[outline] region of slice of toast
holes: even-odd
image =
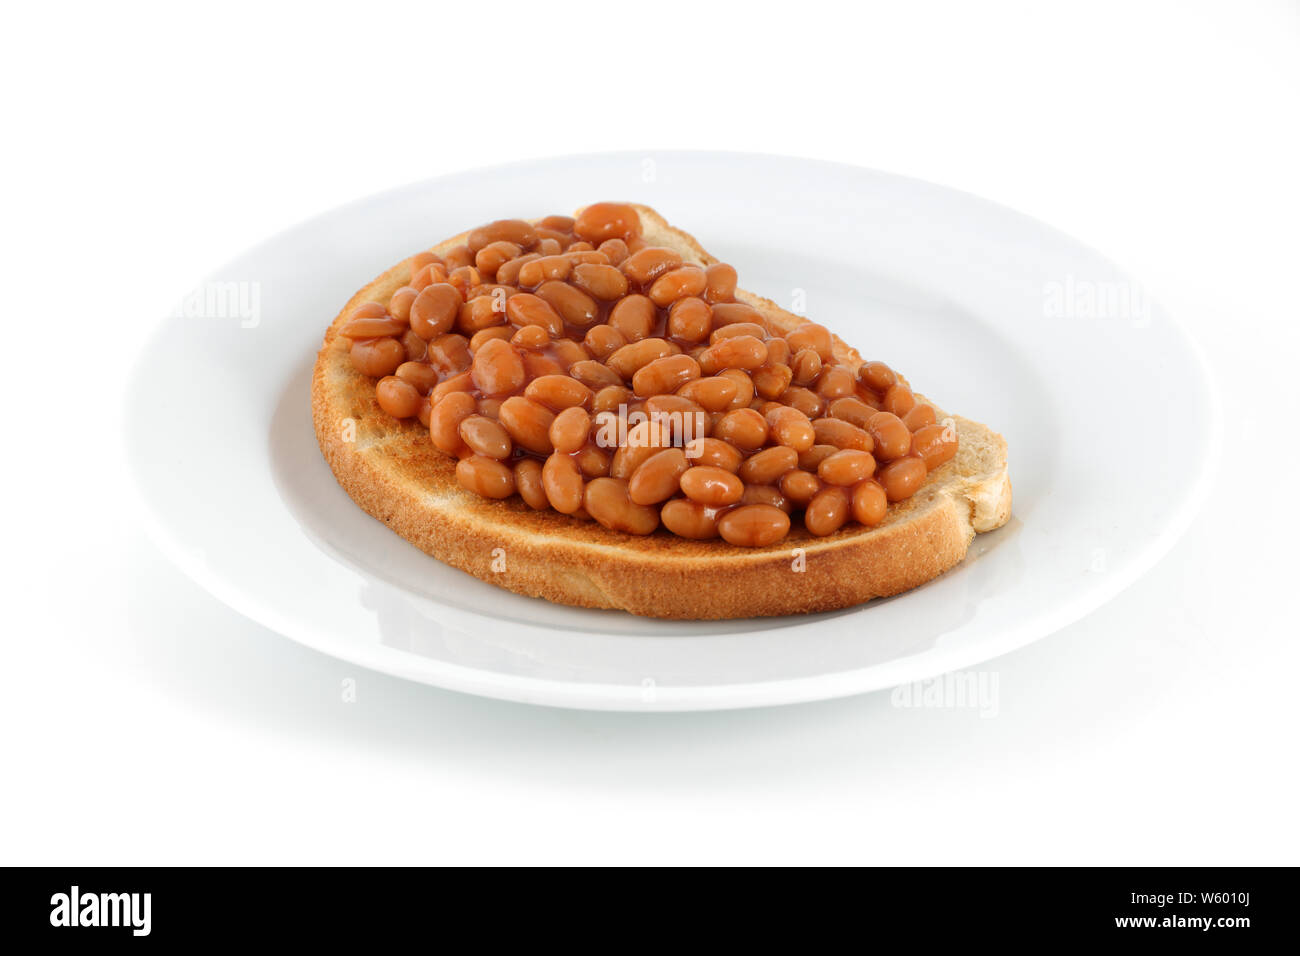
[[[409,266],[404,260],[357,292],[328,329],[314,368],[311,396],[315,429],[322,452],[339,482],[359,506],[426,553],[487,582],[522,594],[580,607],[620,609],[643,616],[678,619],[723,619],[792,614],[837,609],[908,590],[936,577],[962,560],[975,534],[1001,527],[1010,517],[1011,493],[1004,438],[984,425],[953,415],[959,438],[958,455],[934,471],[915,495],[891,506],[883,523],[871,529],[851,522],[827,537],[812,536],[796,521],[786,539],[766,548],[740,548],[721,541],[682,539],[661,528],[650,536],[634,536],[552,511],[533,511],[517,497],[493,501],[463,489],[455,478],[455,460],[433,448],[427,429],[412,420],[400,421],[382,412],[375,399],[375,382],[354,369],[339,328],[354,308],[364,301],[384,301],[408,280]],[[686,262],[704,265],[716,262],[692,236],[673,227],[651,208],[637,205],[646,242],[675,249]],[[775,331],[784,332],[808,320],[740,288],[735,297],[761,311]],[[856,365],[862,357],[837,338],[836,354]],[[466,241],[467,232],[432,248],[438,253]],[[504,571],[494,571],[494,550],[504,549]]]

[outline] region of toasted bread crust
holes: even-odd
[[[462,489],[455,478],[455,461],[433,448],[426,429],[415,422],[394,420],[377,407],[372,380],[355,371],[337,328],[361,301],[384,301],[407,280],[407,264],[399,263],[355,294],[328,329],[314,369],[311,394],[315,430],[322,451],[338,481],[359,506],[425,552],[480,579],[515,592],[580,607],[614,608],[649,617],[684,619],[722,619],[790,614],[837,609],[914,588],[959,563],[976,533],[1000,527],[1010,516],[1011,496],[1004,439],[986,426],[953,415],[959,434],[958,456],[934,472],[916,495],[891,507],[884,522],[872,530],[853,524],[820,539],[796,524],[779,545],[754,549],[733,547],[720,540],[696,541],[676,537],[662,528],[647,538],[626,534],[551,511],[535,512],[517,498],[494,502]],[[689,235],[673,228],[649,207],[638,206],[647,242],[674,247],[686,260],[704,264],[716,261]],[[739,289],[736,297],[759,309],[782,332],[806,321],[757,296]],[[504,571],[493,571],[494,551],[503,548]],[[837,339],[836,351],[855,360],[858,354]],[[464,233],[433,248],[438,252],[464,241]]]

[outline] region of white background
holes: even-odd
[[[386,5],[24,5],[6,15],[3,251],[8,330],[4,375],[4,689],[0,696],[0,863],[498,862],[1292,863],[1297,860],[1296,444],[1297,266],[1300,262],[1300,14],[1295,3],[886,4],[866,10],[803,1],[712,12],[704,3]],[[560,153],[627,148],[714,148],[788,153],[855,163],[960,187],[1043,219],[1105,252],[1142,280],[1211,355],[1228,415],[1224,463],[1211,503],[1170,557],[1116,600],[1065,631],[987,666],[999,676],[999,712],[895,709],[888,693],[785,709],[696,715],[609,715],[545,710],[474,699],[361,672],[297,646],[233,613],[184,578],[145,540],[128,506],[117,433],[121,382],[138,345],[184,291],[242,249],[319,211],[393,185],[480,165]],[[357,679],[357,703],[339,701],[343,678]]]

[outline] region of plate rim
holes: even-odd
[[[343,644],[332,638],[302,633],[300,623],[230,583],[182,544],[144,493],[133,454],[124,446],[133,511],[141,519],[148,538],[189,578],[222,603],[256,623],[313,650],[369,670],[457,692],[513,702],[581,710],[672,712],[726,710],[805,703],[883,690],[993,660],[1071,625],[1104,605],[1142,578],[1177,545],[1207,502],[1221,461],[1224,425],[1221,393],[1215,373],[1198,338],[1153,300],[1190,353],[1206,404],[1208,434],[1198,472],[1184,487],[1181,503],[1159,532],[1138,546],[1119,573],[1105,576],[1064,603],[1011,630],[1000,640],[944,651],[945,666],[940,672],[924,665],[934,650],[861,668],[786,679],[743,683],[656,687],[652,693],[630,684],[569,681],[486,670],[416,655],[383,645],[359,642]],[[321,210],[271,234],[207,272],[201,282],[214,280],[233,264],[256,255],[316,221],[411,190],[470,174],[495,174],[541,164],[651,156],[664,157],[765,160],[819,166],[896,181],[910,187],[945,192],[1050,233],[1108,266],[1116,276],[1134,282],[1127,270],[1086,243],[1029,214],[967,191],[914,177],[838,161],[776,153],[715,150],[622,150],[545,156],[462,169],[404,183]],[[125,422],[150,351],[176,317],[164,314],[142,336],[118,399]],[[119,438],[129,447],[126,427]]]

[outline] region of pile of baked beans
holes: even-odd
[[[812,535],[827,536],[851,521],[871,527],[884,520],[889,503],[908,498],[957,451],[956,429],[915,397],[904,379],[879,360],[849,366],[836,359],[829,330],[811,322],[774,335],[761,312],[735,298],[737,273],[729,264],[688,264],[675,250],[646,243],[634,207],[598,202],[574,217],[551,216],[538,221],[500,220],[471,231],[466,242],[438,255],[426,251],[410,259],[410,278],[387,302],[366,302],[353,311],[341,329],[356,369],[378,380],[374,396],[384,412],[399,419],[419,419],[440,451],[457,458],[456,477],[466,489],[496,500],[517,494],[529,507],[589,519],[616,531],[646,536],[662,525],[678,536],[749,546],[771,545],[785,538],[796,515]]]

